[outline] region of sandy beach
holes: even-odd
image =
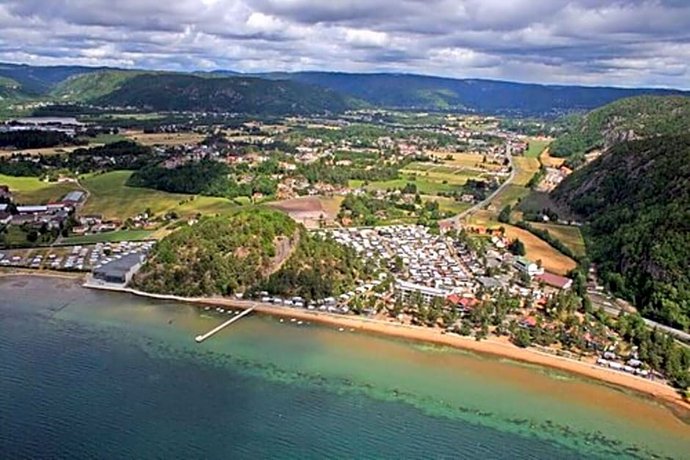
[[[171,300],[200,305],[231,307],[245,309],[253,306],[258,313],[313,322],[335,326],[341,328],[394,337],[408,340],[458,348],[482,354],[487,354],[520,362],[542,366],[570,373],[636,392],[666,404],[685,420],[690,420],[690,402],[682,398],[676,390],[664,383],[643,378],[604,368],[594,364],[549,354],[530,348],[519,348],[505,339],[491,338],[480,341],[454,334],[445,334],[438,330],[422,327],[366,318],[341,315],[275,306],[258,302],[225,298],[184,298],[175,296],[151,294],[127,288],[116,288],[85,283],[85,287],[99,289],[126,292],[145,297],[166,300]]]

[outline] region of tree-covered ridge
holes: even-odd
[[[585,234],[588,240],[588,253],[597,264],[603,279],[614,292],[633,301],[645,315],[674,326],[690,330],[690,134],[681,136],[666,136],[621,143],[589,165],[571,175],[554,192],[555,198],[589,221]]]
[[[285,297],[299,296],[307,300],[320,299],[341,294],[352,288],[357,280],[365,274],[370,267],[366,265],[353,249],[337,243],[333,239],[310,234],[303,230],[300,239],[294,252],[282,267],[263,282],[255,287],[254,292],[265,290],[271,294]]]
[[[551,155],[561,157],[578,156],[595,149],[606,149],[619,142],[661,135],[674,135],[686,133],[690,127],[690,98],[681,96],[641,96],[620,100],[595,110],[582,117],[574,119],[568,133],[561,136],[551,144]]]
[[[353,251],[338,244],[312,235],[283,213],[263,208],[251,208],[242,210],[229,216],[206,218],[191,226],[185,226],[158,242],[145,265],[134,278],[133,285],[144,291],[189,296],[227,295],[237,292],[255,292],[266,290],[276,295],[298,295],[308,299],[336,295],[351,287],[355,280],[364,269]]]
[[[342,112],[349,107],[344,97],[329,90],[286,81],[273,81],[256,78],[235,77],[229,78],[208,78],[179,74],[144,74],[124,80],[118,88],[109,93],[91,100],[95,105],[120,106],[129,106],[152,110],[175,111],[202,111],[246,113],[260,115],[312,114],[330,112]]]
[[[158,242],[148,261],[134,279],[134,285],[146,291],[173,294],[184,296],[220,295],[230,294],[254,285],[262,280],[276,254],[276,246],[280,240],[296,241],[297,235],[297,224],[284,214],[261,208],[241,210],[231,216],[204,218],[194,225],[183,227]]]

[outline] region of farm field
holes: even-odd
[[[544,241],[527,231],[511,225],[502,224],[506,231],[505,233],[506,237],[512,240],[518,238],[524,243],[526,251],[526,257],[533,261],[541,260],[544,269],[555,274],[564,275],[568,272],[576,267],[576,262],[561,253]]]
[[[543,230],[548,230],[551,235],[559,240],[577,255],[581,256],[585,255],[586,249],[585,242],[578,227],[572,226],[549,223],[530,223],[534,227]]]
[[[88,235],[63,238],[61,242],[63,244],[79,245],[86,244],[93,244],[101,242],[141,241],[140,240],[154,239],[154,232],[146,230],[122,230]]]
[[[170,193],[150,189],[129,187],[124,184],[132,173],[131,171],[114,171],[109,173],[87,176],[81,183],[92,193],[82,209],[82,214],[100,214],[109,219],[124,220],[143,212],[149,208],[156,214],[174,211],[183,217],[193,216],[198,213],[209,214],[228,213],[235,209],[236,205],[227,199]]]
[[[435,201],[439,203],[439,207],[441,211],[447,212],[451,212],[455,214],[458,214],[468,209],[472,206],[471,204],[457,201],[452,198],[439,196],[421,195],[422,199],[426,201]]]
[[[513,162],[516,172],[514,180],[512,183],[515,185],[526,186],[529,181],[540,168],[540,164],[538,158],[518,157],[514,157]]]
[[[543,166],[550,167],[559,168],[565,162],[565,158],[559,158],[551,156],[549,149],[546,149],[540,154],[539,159]]]
[[[327,224],[332,224],[334,223],[344,197],[340,196],[330,197],[325,197],[309,196],[267,203],[267,205],[271,207],[286,213],[294,220],[303,224],[308,228],[318,228],[322,220]]]
[[[363,186],[368,190],[380,190],[397,189],[405,187],[406,184],[411,183],[415,184],[417,186],[417,190],[422,194],[436,194],[439,192],[446,192],[456,190],[459,185],[444,184],[441,182],[435,182],[419,176],[416,180],[411,180],[407,178],[398,179],[386,181],[382,181],[370,182],[368,185],[364,186],[364,181],[358,180],[353,180],[349,181],[348,186],[351,188],[359,188]]]
[[[0,185],[8,185],[13,194],[16,202],[23,204],[44,204],[52,201],[56,201],[65,196],[69,191],[80,190],[79,186],[73,183],[44,182],[35,177],[20,177],[0,175]]]
[[[151,146],[154,145],[159,145],[170,146],[188,144],[196,144],[203,140],[205,136],[201,134],[193,133],[144,133],[141,131],[126,131],[124,136],[143,145]]]
[[[528,149],[525,153],[525,157],[532,158],[538,158],[549,144],[552,140],[544,138],[528,138]]]
[[[514,205],[519,200],[530,194],[530,190],[525,187],[510,184],[503,189],[491,202],[494,210],[497,215],[500,212],[502,208],[508,205]]]

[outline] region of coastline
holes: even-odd
[[[346,316],[300,309],[291,309],[258,302],[225,298],[189,298],[170,295],[152,294],[129,288],[86,283],[82,287],[115,292],[121,292],[153,299],[173,301],[197,305],[246,309],[252,307],[260,314],[310,321],[321,324],[340,327],[383,336],[393,337],[416,342],[433,344],[455,348],[529,364],[536,365],[580,376],[619,388],[633,391],[643,396],[651,398],[666,405],[680,418],[686,421],[690,420],[690,403],[682,398],[680,394],[667,384],[641,378],[598,366],[594,364],[575,360],[539,351],[532,348],[520,348],[507,341],[493,338],[477,341],[473,338],[450,334],[444,334],[439,331],[419,326],[398,324],[391,322],[359,317]]]

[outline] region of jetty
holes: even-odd
[[[202,335],[195,336],[195,342],[200,343],[211,337],[225,328],[229,326],[243,317],[251,313],[257,306],[252,306],[241,313],[233,317],[227,321],[221,324],[213,329]]]

